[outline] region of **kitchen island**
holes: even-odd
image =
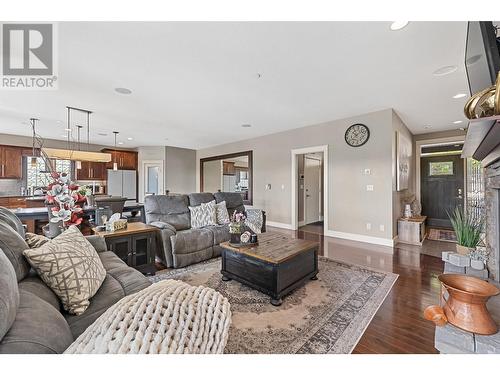
[[[34,224],[30,225],[27,223],[34,223],[37,221],[41,221],[48,222],[49,218],[48,215],[48,211],[47,207],[34,207],[30,208],[21,208],[11,209],[12,212],[24,223],[28,224],[28,231],[34,232],[36,227]],[[122,212],[128,212],[132,213],[133,218],[138,213],[140,214],[140,218],[143,223],[145,223],[145,212],[143,203],[131,202],[126,202]],[[83,209],[84,214],[90,216],[95,216],[96,207],[92,206],[85,206]]]

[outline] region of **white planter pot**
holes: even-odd
[[[471,259],[470,263],[472,268],[478,270],[483,270],[484,268],[484,262],[481,260],[475,260]]]

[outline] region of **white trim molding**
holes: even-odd
[[[328,230],[325,234],[326,236],[338,238],[348,240],[367,243],[387,247],[387,252],[385,249],[381,252],[393,254],[394,241],[393,239],[389,239],[376,237],[357,234],[352,233],[342,232],[332,230]]]
[[[323,197],[324,235],[327,235],[329,226],[328,222],[329,214],[329,158],[328,145],[319,145],[321,146],[316,146],[297,149],[292,149],[291,154],[291,224],[289,224],[289,229],[296,230],[298,229],[298,197],[297,168],[297,156],[303,154],[323,152]]]
[[[266,220],[266,228],[267,226],[274,227],[284,229],[292,229],[292,225],[291,224],[278,222],[270,221]]]

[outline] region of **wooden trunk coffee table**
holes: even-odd
[[[318,243],[299,239],[293,239],[282,234],[270,232],[259,234],[258,238],[259,242],[257,246],[235,248],[229,242],[225,242],[220,245],[223,249],[222,254],[222,280],[227,281],[233,279],[271,296],[271,304],[278,306],[282,304],[282,297],[303,284],[309,279],[316,280],[318,271]]]

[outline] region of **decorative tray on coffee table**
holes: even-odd
[[[254,243],[246,242],[248,243],[236,243],[228,242],[228,243],[231,247],[238,248],[253,247],[258,245],[259,244],[258,242]]]

